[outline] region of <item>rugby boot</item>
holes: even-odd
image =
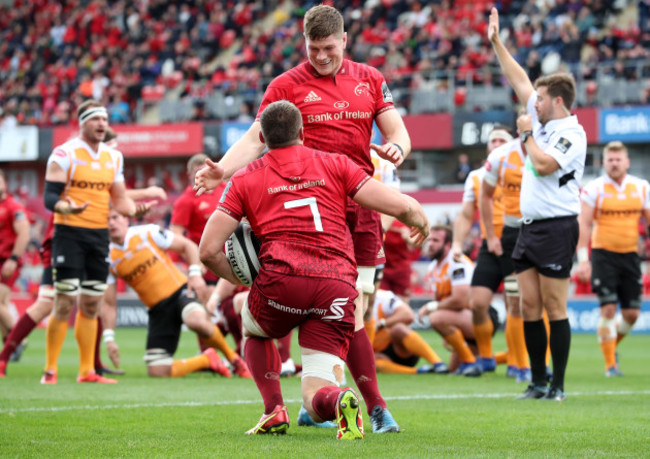
[[[212,348],[208,348],[202,353],[208,357],[210,364],[210,369],[215,373],[217,373],[227,378],[232,377],[231,372],[221,359],[216,350]]]
[[[335,413],[336,413],[337,433],[337,439],[348,440],[362,439],[364,436],[363,423],[360,408],[360,402],[357,396],[353,390],[349,388],[345,388],[339,395],[337,399]]]
[[[383,408],[378,405],[373,408],[371,413],[370,418],[373,433],[401,432],[399,426],[396,422],[387,408]]]
[[[289,418],[286,406],[281,405],[277,405],[270,414],[263,414],[256,426],[246,432],[247,435],[266,434],[281,435],[286,434],[286,432],[289,427]]]

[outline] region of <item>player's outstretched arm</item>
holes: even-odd
[[[376,180],[368,180],[355,195],[353,200],[362,206],[382,213],[394,216],[400,221],[408,226],[412,227],[411,236],[414,240],[414,244],[421,245],[429,234],[429,223],[422,207],[416,200],[393,189]]]
[[[130,198],[135,201],[147,199],[155,199],[166,200],[167,196],[166,192],[163,188],[156,186],[150,186],[146,188],[136,189],[126,189],[126,195]]]
[[[255,121],[241,139],[235,142],[220,161],[216,163],[208,159],[205,166],[196,173],[194,189],[197,195],[200,195],[207,191],[211,191],[221,184],[222,181],[229,178],[236,172],[244,167],[249,163],[258,158],[264,149],[264,144],[260,138],[261,127],[259,121]]]
[[[209,219],[204,229],[199,246],[199,254],[201,262],[209,269],[218,276],[236,285],[242,285],[234,274],[226,257],[222,250],[226,241],[229,237],[237,228],[239,222],[233,218],[218,210],[216,210]]]
[[[487,34],[504,74],[513,88],[520,102],[525,105],[534,90],[534,88],[526,72],[517,62],[504,45],[499,36],[499,15],[497,9],[493,7],[490,14]]]

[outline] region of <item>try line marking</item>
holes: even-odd
[[[18,408],[0,408],[0,414],[12,413],[49,412],[80,410],[104,410],[150,408],[179,407],[197,407],[250,404],[261,404],[261,399],[253,400],[234,400],[214,402],[183,402],[155,403],[96,405],[86,405]],[[469,399],[485,399],[514,398],[521,393],[501,393],[499,394],[433,394],[402,396],[385,397],[386,401],[401,400],[446,400]],[[650,395],[650,389],[640,391],[607,391],[585,392],[567,392],[568,397],[614,396],[637,395]],[[302,399],[286,399],[284,403],[301,403]]]

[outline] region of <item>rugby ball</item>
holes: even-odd
[[[234,274],[244,285],[251,286],[255,279],[259,271],[260,265],[258,257],[261,245],[261,243],[252,230],[249,223],[243,221],[225,243],[225,253]]]

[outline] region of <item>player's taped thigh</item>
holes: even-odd
[[[85,295],[92,296],[102,296],[108,287],[106,283],[100,281],[94,280],[86,280],[81,283],[81,293]]]
[[[40,285],[39,287],[38,294],[37,298],[42,301],[52,301],[55,296],[55,290],[53,286],[51,285]]]
[[[504,278],[504,290],[506,295],[514,297],[515,296],[519,296],[520,292],[518,283],[517,279],[515,275],[509,275]]]
[[[343,375],[344,363],[342,359],[332,354],[321,352],[306,354],[304,352],[301,354],[302,360],[302,378],[307,377],[313,377],[320,378],[339,386]]]
[[[63,279],[59,281],[55,281],[54,284],[55,291],[57,294],[61,294],[69,296],[77,296],[80,291],[80,279],[76,278],[71,279]]]
[[[243,305],[241,312],[242,327],[247,333],[248,331],[249,336],[268,337],[267,333],[261,327],[251,313],[248,306],[248,298],[246,298]]]
[[[143,359],[147,366],[171,366],[173,362],[173,356],[167,352],[167,350],[160,348],[147,349]]]
[[[375,289],[375,283],[374,285],[376,267],[372,266],[372,267],[357,267],[358,275],[356,285],[364,294],[370,294],[374,293]]]
[[[184,306],[181,313],[182,320],[185,322],[189,314],[195,311],[199,311],[204,313],[205,314],[207,318],[207,314],[205,309],[203,305],[196,301],[193,301]]]

